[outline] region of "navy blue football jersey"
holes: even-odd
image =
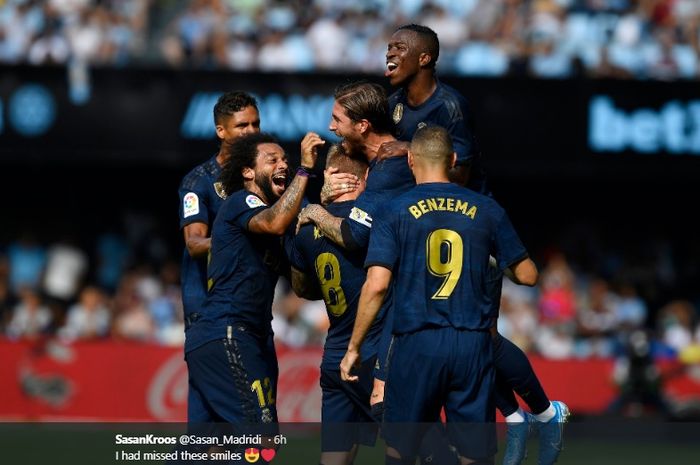
[[[364,248],[368,247],[373,215],[385,208],[398,196],[406,192],[415,186],[415,181],[407,161],[407,156],[389,158],[379,162],[374,160],[370,163],[365,192],[360,195],[351,211],[345,218],[345,223],[351,234],[353,240],[358,247]]]
[[[417,106],[411,106],[408,102],[404,88],[399,89],[389,97],[389,107],[394,124],[397,139],[410,142],[418,128],[428,125],[435,125],[443,127],[448,131],[453,141],[454,149],[457,154],[457,165],[471,163],[470,178],[467,187],[486,195],[490,195],[486,182],[479,149],[473,131],[468,102],[458,91],[438,80],[436,90],[425,102]]]
[[[495,256],[499,268],[503,270],[528,256],[527,252],[504,210],[491,198],[451,183],[425,183],[418,186],[394,201],[374,222],[366,266],[380,265],[392,270],[395,295],[401,296],[400,302],[395,299],[393,307],[393,334],[402,334],[433,327],[451,327],[467,330],[487,330],[493,323],[498,307],[492,300],[489,255]]]
[[[217,180],[221,172],[221,168],[214,157],[197,166],[184,177],[179,188],[180,210],[180,229],[194,222],[207,224],[211,234],[211,226],[225,196],[223,189]],[[187,317],[192,313],[198,311],[205,299],[207,287],[207,265],[206,258],[193,259],[185,248],[182,260],[181,283],[184,313]]]
[[[321,368],[337,369],[347,349],[354,325],[360,293],[366,278],[364,267],[366,250],[352,252],[345,250],[323,236],[314,225],[306,225],[300,229],[299,234],[294,238],[290,259],[291,265],[307,275],[314,276],[320,286],[330,321],[330,327],[326,338]],[[375,320],[362,346],[361,359],[366,360],[376,355],[376,347],[383,324],[383,317],[380,313]],[[332,215],[345,218],[354,207],[355,201],[333,202],[327,208]]]
[[[186,352],[212,340],[226,337],[227,326],[242,326],[261,336],[271,333],[272,305],[274,291],[279,275],[285,271],[286,262],[283,251],[281,237],[275,235],[255,234],[248,231],[248,221],[268,206],[256,195],[244,189],[234,193],[223,202],[212,227],[210,256],[208,268],[208,293],[197,320],[186,331]]]

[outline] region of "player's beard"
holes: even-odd
[[[281,197],[276,194],[272,186],[272,181],[270,176],[266,174],[256,174],[255,182],[258,187],[262,192],[266,199],[269,205],[275,202]]]

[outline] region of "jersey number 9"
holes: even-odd
[[[426,241],[426,257],[427,267],[430,273],[438,277],[445,278],[437,291],[432,297],[432,299],[440,300],[449,298],[456,286],[461,275],[463,259],[463,242],[461,236],[453,230],[443,229],[439,229],[430,233]]]

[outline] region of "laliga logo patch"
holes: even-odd
[[[369,228],[373,227],[372,226],[372,219],[370,215],[366,212],[356,207],[353,207],[350,214],[350,219],[351,219]]]
[[[244,455],[246,461],[250,463],[254,463],[258,461],[260,456],[259,450],[255,448],[249,448],[245,450]]]
[[[246,197],[246,202],[247,204],[251,209],[256,208],[263,206],[267,206],[266,205],[260,198],[256,196],[251,194]]]
[[[394,124],[398,124],[402,118],[403,112],[403,104],[399,103],[398,103],[393,112],[392,117]]]
[[[199,200],[197,194],[193,192],[189,192],[184,196],[183,201],[183,215],[185,219],[190,216],[195,215],[199,213]]]

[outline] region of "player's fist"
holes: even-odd
[[[301,165],[311,169],[314,166],[318,155],[318,147],[326,143],[317,133],[312,132],[308,132],[301,141]]]

